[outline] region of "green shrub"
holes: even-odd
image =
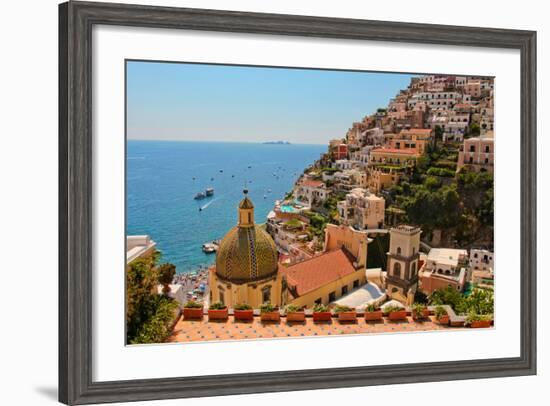
[[[267,313],[275,311],[277,308],[269,302],[266,302],[260,306],[260,312],[263,313]]]
[[[426,308],[427,307],[423,304],[421,303],[415,303],[411,306],[413,311],[417,314],[422,314],[422,313]]]
[[[203,307],[203,303],[190,300],[184,306],[184,308],[201,308]]]
[[[209,307],[209,309],[214,310],[222,310],[227,308],[228,307],[224,304],[220,302],[214,302],[216,303],[212,303]]]
[[[290,304],[286,306],[286,312],[288,313],[292,313],[301,312],[302,310],[302,309],[295,305]]]
[[[447,311],[446,310],[443,306],[439,305],[435,307],[434,312],[436,319],[438,320],[447,315]]]
[[[398,305],[389,305],[384,308],[384,311],[387,313],[391,313],[401,311],[403,310],[403,307]]]
[[[328,306],[324,305],[320,303],[314,305],[313,311],[318,313],[323,312],[327,312],[328,310]]]
[[[234,310],[251,310],[252,308],[251,306],[245,303],[239,303],[241,304],[237,304],[234,306]]]
[[[366,306],[365,311],[366,312],[374,312],[378,310],[378,309],[374,304],[370,304]]]
[[[351,307],[343,305],[338,305],[334,308],[334,312],[337,314],[343,312],[347,312],[355,310],[351,308]]]

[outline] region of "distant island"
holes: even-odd
[[[284,145],[288,145],[292,144],[288,141],[278,140],[280,141],[269,141],[263,142],[263,144],[267,144]]]

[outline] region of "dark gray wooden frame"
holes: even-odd
[[[59,401],[69,404],[79,404],[255,393],[480,378],[527,375],[536,374],[536,32],[527,31],[314,17],[99,3],[71,2],[59,5]],[[92,152],[91,98],[92,90],[92,28],[94,24],[233,32],[363,40],[517,49],[521,56],[521,251],[521,355],[516,358],[488,359],[378,366],[221,375],[215,376],[100,382],[92,381],[92,309]]]

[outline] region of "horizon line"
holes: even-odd
[[[125,141],[146,141],[169,142],[191,142],[230,143],[239,143],[258,144],[275,143],[279,141],[290,143],[288,144],[267,144],[270,145],[318,145],[323,146],[328,145],[328,141],[325,143],[316,143],[298,142],[294,142],[286,140],[270,140],[264,141],[230,140],[197,140],[175,139],[159,139],[131,138],[127,137]]]

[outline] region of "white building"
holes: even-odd
[[[136,235],[132,236],[126,236],[126,263],[128,264],[138,258],[146,257],[152,254],[155,250],[156,242],[151,239],[148,235]]]
[[[338,202],[337,207],[341,224],[352,226],[359,230],[370,229],[377,229],[382,227],[384,223],[385,207],[385,200],[381,197],[379,197],[362,188],[355,188],[348,193],[345,200]]]
[[[294,190],[294,197],[300,201],[305,202],[309,205],[318,205],[323,203],[328,197],[331,191],[327,189],[325,183],[321,181],[307,179],[303,179],[296,187]]]
[[[469,259],[470,268],[473,270],[477,270],[493,272],[494,256],[493,252],[483,249],[471,249]]]

